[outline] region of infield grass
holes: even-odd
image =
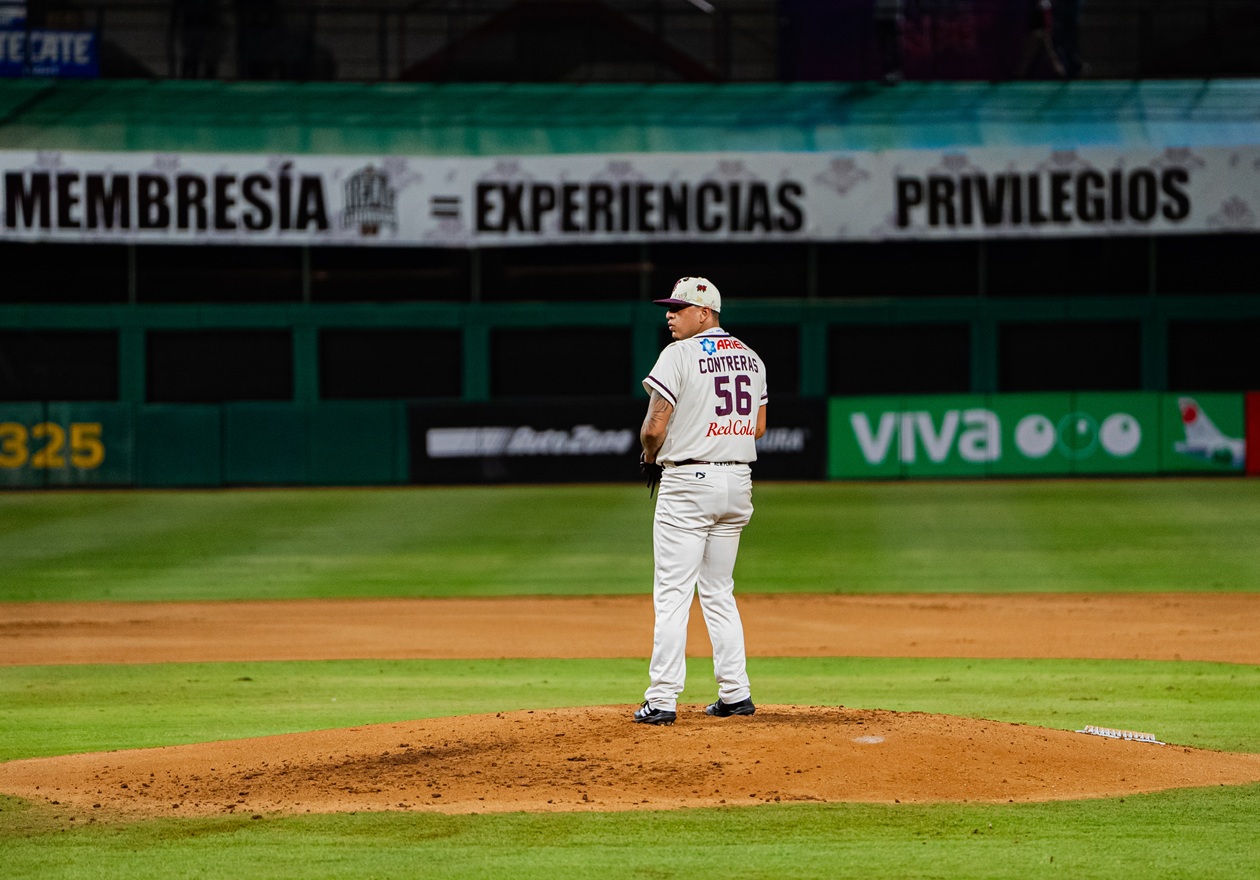
[[[139,600],[400,596],[580,595],[645,593],[651,581],[651,505],[641,487],[601,486],[503,487],[220,491],[0,493],[0,601]],[[1236,479],[864,483],[759,484],[755,491],[756,515],[745,533],[737,573],[741,592],[995,592],[1252,591],[1260,590],[1260,481]]]
[[[237,738],[450,715],[569,706],[624,704],[628,717],[646,684],[646,660],[425,660],[220,663],[0,668],[0,760]],[[1169,742],[1230,751],[1260,752],[1260,666],[1189,662],[1075,660],[973,660],[898,658],[754,658],[748,663],[757,701],[768,704],[829,705],[951,714],[1074,730],[1088,724],[1150,731]],[[713,698],[712,666],[707,659],[691,659],[684,703],[704,704]]]
[[[1130,798],[1024,805],[781,805],[655,813],[448,816],[385,814],[71,823],[53,810],[0,796],[0,878],[547,878],[1096,878],[1252,878],[1260,876],[1260,785],[1172,791]],[[637,487],[0,493],[0,616],[4,601],[118,600],[637,593],[647,596],[650,580],[650,504]],[[737,572],[742,592],[985,592],[1254,591],[1260,588],[1260,480],[1195,480],[759,485]],[[359,661],[0,668],[0,759],[171,744],[507,709],[637,702],[645,682],[645,660]],[[754,658],[749,662],[758,701],[937,712],[1072,729],[1088,724],[1150,730],[1169,742],[1260,753],[1260,666],[1134,661]],[[711,666],[692,661],[686,703],[711,700]]]

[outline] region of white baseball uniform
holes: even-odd
[[[756,459],[755,434],[759,408],[767,403],[766,371],[758,354],[719,327],[667,345],[643,385],[646,390],[659,392],[673,407],[664,442],[656,457],[663,470],[654,517],[654,586],[655,632],[647,699],[652,706],[673,712],[685,682],[685,654],[687,627],[693,591],[697,589],[713,649],[714,669],[721,701],[730,704],[750,698],[742,624],[734,596],[733,573],[741,532],[753,513],[750,462]]]

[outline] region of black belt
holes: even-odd
[[[748,462],[734,461],[717,462],[689,459],[683,461],[675,462],[675,466],[710,465],[728,466],[731,465],[744,465]]]

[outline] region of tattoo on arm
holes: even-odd
[[[646,461],[653,462],[664,442],[669,420],[674,408],[659,392],[653,391],[648,405],[648,409],[641,427],[640,438]]]

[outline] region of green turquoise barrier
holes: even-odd
[[[223,481],[222,456],[222,407],[215,405],[172,405],[142,405],[136,408],[136,434],[142,440],[138,445],[136,484],[143,487],[175,487],[220,486]]]
[[[284,403],[237,403],[209,405],[50,402],[0,404],[0,488],[100,487],[214,487],[228,485],[361,485],[399,484],[408,482],[408,442],[404,403],[392,402],[332,403],[307,405]]]
[[[307,479],[307,420],[306,407],[289,404],[254,403],[230,403],[223,406],[223,441],[224,483],[231,485],[269,484],[288,485],[304,484]]]
[[[0,486],[19,488],[130,485],[134,478],[134,440],[131,407],[123,404],[54,402],[50,403],[0,403]]]
[[[323,404],[309,409],[310,458],[308,465],[308,482],[317,485],[379,485],[409,482],[409,453],[405,407],[375,403],[345,402]]]
[[[827,476],[832,479],[897,479],[1242,473],[1245,465],[1245,399],[1243,393],[1063,393],[834,398],[828,402]],[[390,485],[410,482],[407,403],[386,401],[309,404],[243,403],[204,405],[49,402],[0,404],[0,489],[101,486],[180,487],[239,485]]]
[[[9,403],[0,408],[0,485],[8,487],[30,487],[47,485],[47,469],[32,460],[44,447],[32,435],[32,431],[45,422],[45,406],[38,403]]]

